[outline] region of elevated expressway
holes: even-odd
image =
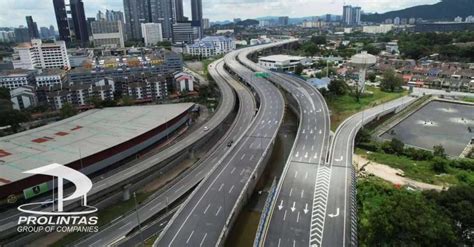
[[[327,201],[324,211],[325,212],[321,227],[321,234],[312,240],[311,244],[318,246],[357,246],[357,218],[356,191],[355,170],[352,161],[352,157],[354,149],[354,141],[357,133],[361,127],[371,121],[391,112],[397,112],[413,102],[416,98],[406,96],[358,113],[345,120],[337,129],[331,147],[331,152],[329,160],[329,165],[324,173],[329,175],[324,178],[325,182],[319,189],[321,192],[318,197]]]
[[[237,101],[233,90],[228,82],[230,76],[226,75],[222,76],[217,74],[216,70],[210,70],[217,77],[216,82],[219,88],[221,95],[221,101],[216,112],[206,124],[208,131],[201,128],[182,139],[175,144],[152,156],[132,166],[120,170],[103,179],[94,181],[92,189],[88,194],[89,202],[117,190],[120,192],[123,186],[142,180],[150,179],[150,173],[156,170],[165,171],[173,166],[173,162],[178,156],[182,155],[207,141],[214,131],[218,129],[234,109]],[[2,213],[0,221],[0,237],[5,235],[10,231],[15,232],[18,218],[21,214],[15,208]],[[247,108],[243,109],[249,112],[253,112],[255,107],[255,103],[251,94],[237,83],[231,81],[231,83],[239,95],[246,103]],[[21,238],[10,242],[10,245],[22,245],[35,237],[30,236],[26,235]],[[196,179],[187,183],[196,185],[196,180],[202,180],[206,173],[205,169],[201,172],[197,171],[195,175]],[[242,114],[239,124],[247,125],[252,116],[248,114]],[[183,194],[178,190],[175,195],[168,197],[168,202],[172,203],[174,198]],[[67,201],[64,208],[71,208],[80,202],[75,202]],[[184,191],[185,187],[176,186],[174,189],[178,188]],[[125,228],[119,232],[127,232],[129,227]],[[238,126],[232,137],[240,130]],[[216,65],[222,66],[223,62],[219,61]],[[224,145],[225,139],[218,144]],[[133,220],[129,226],[133,226]],[[159,207],[152,209],[156,211]],[[164,203],[161,207],[165,207]]]
[[[268,159],[284,114],[284,100],[279,90],[266,80],[254,77],[252,72],[237,61],[236,57],[243,50],[238,50],[228,54],[224,57],[227,66],[239,77],[253,89],[260,101],[260,106],[254,120],[244,131],[244,136],[235,142],[229,153],[223,153],[218,165],[195,190],[185,203],[178,211],[154,244],[154,246],[207,246],[222,245],[230,227],[244,203],[251,195],[259,176],[263,170],[267,159]]]
[[[240,61],[254,70],[270,73],[269,80],[282,88],[296,100],[298,106],[299,126],[296,139],[274,194],[270,210],[263,233],[256,241],[259,245],[272,246],[309,246],[310,238],[310,230],[315,223],[314,218],[321,205],[319,201],[313,199],[316,192],[319,170],[325,166],[329,143],[330,126],[329,111],[322,95],[313,87],[301,79],[290,75],[268,72],[248,59],[248,54],[268,47],[257,47],[246,53],[242,53],[239,57]]]
[[[212,63],[209,67],[209,72],[216,82],[221,86],[230,85],[237,94],[239,101],[239,106],[236,118],[232,126],[226,134],[205,157],[193,169],[174,180],[170,186],[160,191],[157,197],[141,205],[136,212],[130,212],[112,223],[101,229],[101,231],[77,242],[75,246],[104,246],[117,243],[124,239],[134,229],[138,228],[138,217],[142,223],[147,221],[159,213],[168,210],[168,206],[180,198],[199,183],[214,167],[223,154],[229,149],[226,145],[229,141],[238,139],[242,134],[243,126],[248,126],[253,118],[256,106],[255,99],[250,91],[232,78],[224,69],[224,63],[222,59]]]

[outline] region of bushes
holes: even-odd
[[[442,173],[446,173],[447,171],[448,164],[447,160],[440,157],[436,157],[433,159],[432,166],[433,171],[437,172],[438,174]]]

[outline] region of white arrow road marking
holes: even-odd
[[[314,159],[317,159],[318,156],[317,153],[314,155]]]
[[[332,217],[337,217],[339,214],[339,208],[337,208],[336,213],[337,214],[328,214],[329,217],[334,218]]]
[[[318,109],[317,111],[318,113],[321,112],[321,109]]]
[[[319,133],[320,134],[322,134],[322,130],[320,128]]]
[[[296,157],[300,156],[299,155],[299,152],[297,152],[295,156]]]
[[[295,202],[293,202],[293,204],[292,208],[290,208],[292,212],[294,212],[296,208],[295,207]]]
[[[279,206],[278,207],[278,208],[280,211],[283,207],[283,200],[281,200],[281,202]]]
[[[337,162],[343,161],[343,156],[341,156],[340,159],[335,159],[336,163]]]
[[[304,158],[308,158],[308,152],[306,152]]]
[[[305,209],[303,210],[304,212],[304,214],[306,214],[310,211],[308,209],[308,205],[306,202]]]

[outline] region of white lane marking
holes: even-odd
[[[202,239],[200,243],[200,246],[202,246],[207,236],[207,234],[206,232]]]
[[[204,210],[203,214],[206,214],[211,204],[209,203],[205,210]]]
[[[301,198],[305,197],[304,196],[304,190],[302,190],[301,193]]]
[[[289,197],[291,197],[292,196],[293,188],[290,189]]]
[[[160,205],[161,205],[161,202],[158,203],[149,209],[149,211],[152,211]]]
[[[308,172],[305,172],[305,175],[304,180],[306,180],[308,176]]]
[[[194,233],[194,229],[189,236],[186,242],[187,245],[189,242],[189,241]]]
[[[293,240],[293,247],[295,247],[295,243],[296,244],[295,240]]]
[[[218,216],[219,213],[222,208],[222,206],[219,206],[219,207],[215,215]]]
[[[281,239],[282,238],[279,238],[277,247],[280,247]]]
[[[219,193],[224,185],[224,183],[222,183],[219,188],[218,191],[219,191]]]
[[[299,221],[300,216],[300,212],[298,210],[296,222],[298,223]]]
[[[298,172],[299,171],[295,171],[295,175],[294,178],[297,178]]]
[[[250,158],[250,161],[252,161],[254,157],[254,156],[253,154]]]
[[[235,167],[231,170],[230,174],[233,174],[236,169],[236,167]]]
[[[230,192],[231,194],[234,188],[234,185],[233,184],[228,193],[230,194]]]
[[[246,154],[245,153],[241,156],[241,160],[243,160],[245,158]]]
[[[283,222],[284,221],[286,220],[287,210],[285,210],[283,218]]]
[[[242,176],[242,175],[245,171],[245,169],[244,167],[240,173],[240,176]]]
[[[129,221],[128,223],[124,225],[119,228],[120,229],[126,228],[130,223]]]

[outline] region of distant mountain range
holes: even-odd
[[[448,20],[452,21],[455,17],[460,16],[464,18],[470,15],[474,15],[474,0],[442,0],[441,2],[431,5],[421,5],[408,8],[396,11],[392,11],[381,14],[376,13],[372,14],[362,15],[362,21],[373,22],[382,22],[387,19],[392,19],[396,17],[405,18],[421,18],[427,20]]]

